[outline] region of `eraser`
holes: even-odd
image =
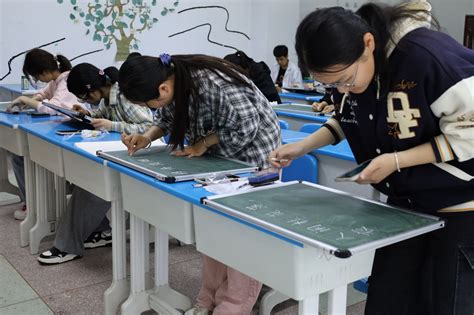
[[[254,186],[258,186],[266,184],[279,180],[279,173],[277,172],[270,172],[265,174],[257,175],[252,177],[248,177],[249,185]]]

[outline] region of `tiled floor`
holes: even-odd
[[[101,248],[87,251],[85,257],[61,265],[49,266],[40,266],[36,259],[36,255],[30,255],[28,248],[20,248],[19,243],[19,221],[13,220],[13,211],[19,207],[19,203],[8,205],[5,204],[14,200],[11,195],[0,193],[0,315],[7,314],[101,314],[103,309],[102,297],[105,290],[109,287],[112,275],[111,248]],[[195,300],[200,284],[201,262],[200,255],[193,246],[180,247],[174,241],[170,241],[170,285],[177,290]],[[355,315],[363,314],[365,295],[361,294],[350,289],[348,314]],[[284,315],[297,314],[297,305],[295,301],[288,301],[276,307],[273,314]],[[48,249],[52,243],[51,237],[41,243],[40,251]],[[324,314],[326,310],[326,298],[322,296],[320,310]],[[149,265],[153,266],[153,254]]]

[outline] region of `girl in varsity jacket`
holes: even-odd
[[[474,308],[474,51],[465,48],[447,35],[431,29],[430,5],[424,1],[415,1],[394,7],[366,4],[355,13],[341,8],[325,8],[311,13],[300,23],[296,36],[296,50],[301,63],[307,68],[316,80],[333,89],[337,113],[320,130],[301,142],[282,146],[269,156],[278,159],[294,159],[316,148],[347,138],[356,159],[359,163],[372,158],[371,162],[356,181],[362,184],[372,184],[375,188],[388,196],[388,203],[441,217],[446,220],[446,228],[377,250],[369,286],[366,314],[473,314]],[[279,167],[288,164],[272,162]],[[316,43],[325,42],[324,48]]]

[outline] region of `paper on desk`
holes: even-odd
[[[219,184],[213,184],[202,187],[204,188],[208,191],[217,194],[221,194],[235,192],[242,192],[247,190],[251,188],[252,187],[248,184],[248,180],[241,180],[234,182],[230,182]]]
[[[100,150],[103,151],[113,151],[126,150],[126,146],[120,141],[94,141],[92,142],[81,142],[75,143],[75,146],[91,154],[96,155],[96,152]],[[158,140],[153,141],[151,147],[167,145],[160,139],[156,139]]]

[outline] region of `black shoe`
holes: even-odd
[[[49,250],[44,252],[38,257],[38,261],[42,264],[59,264],[76,259],[78,259],[82,257],[83,256],[71,254],[65,252],[61,252],[60,250],[55,247],[53,247]]]
[[[92,234],[85,240],[84,244],[84,248],[88,249],[106,246],[110,246],[112,243],[112,236],[111,231],[105,231],[101,232],[96,232]]]

